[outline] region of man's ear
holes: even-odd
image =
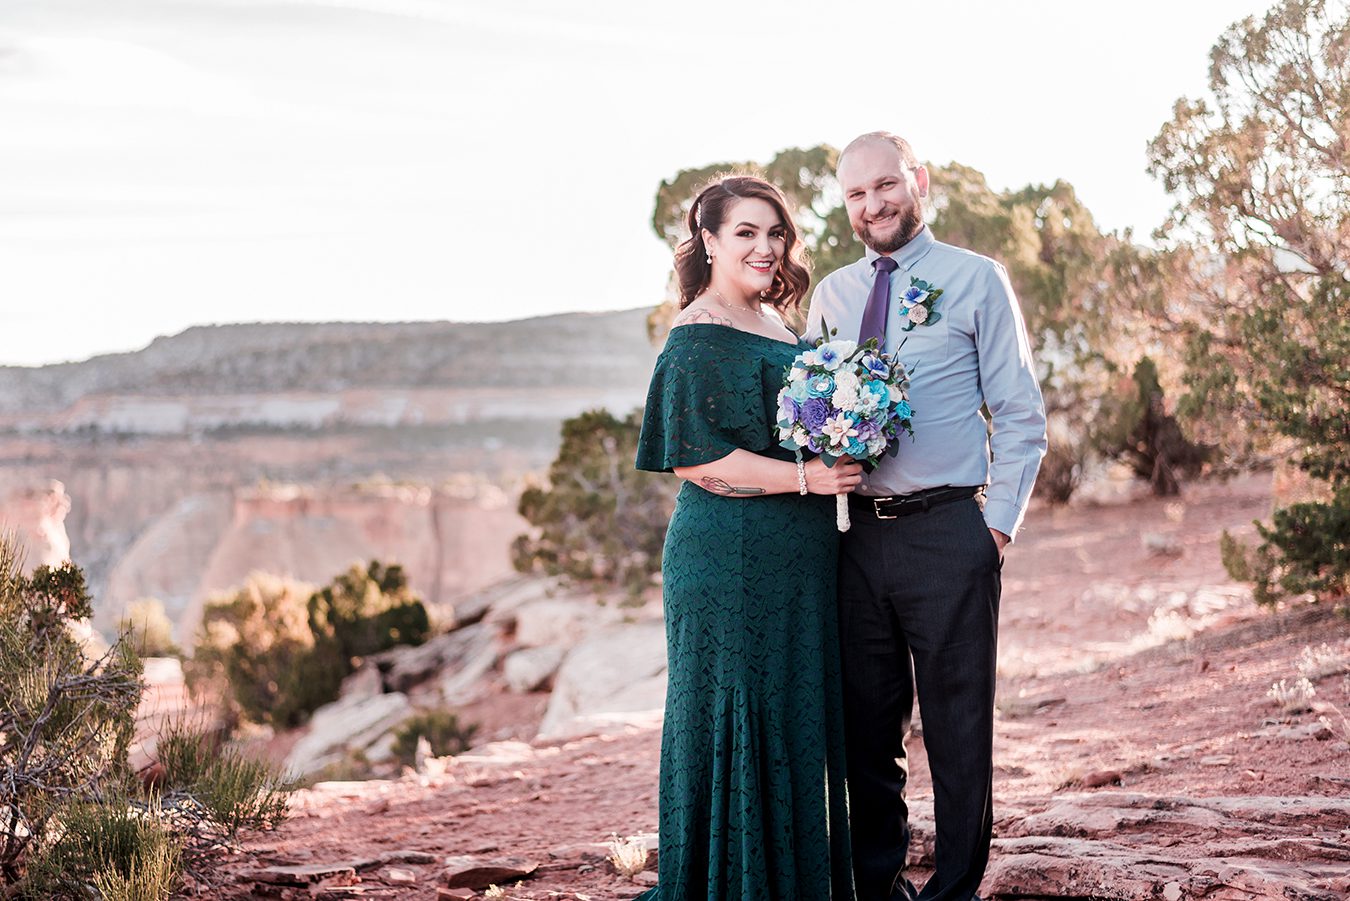
[[[915,168],[914,173],[915,180],[919,190],[919,194],[921,198],[927,198],[929,191],[930,184],[929,173],[925,166],[921,165]]]

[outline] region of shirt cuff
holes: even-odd
[[[1009,536],[1010,542],[1015,540],[1017,530],[1020,526],[1023,514],[1022,510],[1011,502],[997,499],[990,499],[986,502],[983,513],[986,524],[989,528],[995,529]]]

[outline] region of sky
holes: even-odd
[[[634,2],[628,0],[3,0],[0,4],[0,365],[35,365],[130,350],[193,325],[264,321],[476,321],[654,305],[663,298],[671,255],[649,226],[655,188],[680,170],[722,161],[766,160],[786,146],[843,145],[858,133],[882,129],[904,134],[927,162],[973,165],[1000,189],[1067,179],[1104,229],[1148,235],[1171,206],[1159,183],[1147,174],[1145,150],[1179,97],[1204,94],[1209,50],[1226,25],[1267,9],[1269,0],[1142,0],[1126,5],[1063,0],[911,2]]]

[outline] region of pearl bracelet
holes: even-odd
[[[799,494],[804,496],[808,494],[808,490],[805,472],[805,463],[799,458],[796,462]]]

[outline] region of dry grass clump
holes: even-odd
[[[1311,709],[1311,702],[1316,693],[1314,686],[1307,678],[1300,678],[1291,684],[1282,679],[1272,685],[1266,695],[1280,707],[1282,713],[1290,715],[1305,712]]]
[[[612,833],[609,849],[608,860],[617,873],[627,878],[632,878],[645,869],[650,854],[644,841],[635,837],[621,838]]]

